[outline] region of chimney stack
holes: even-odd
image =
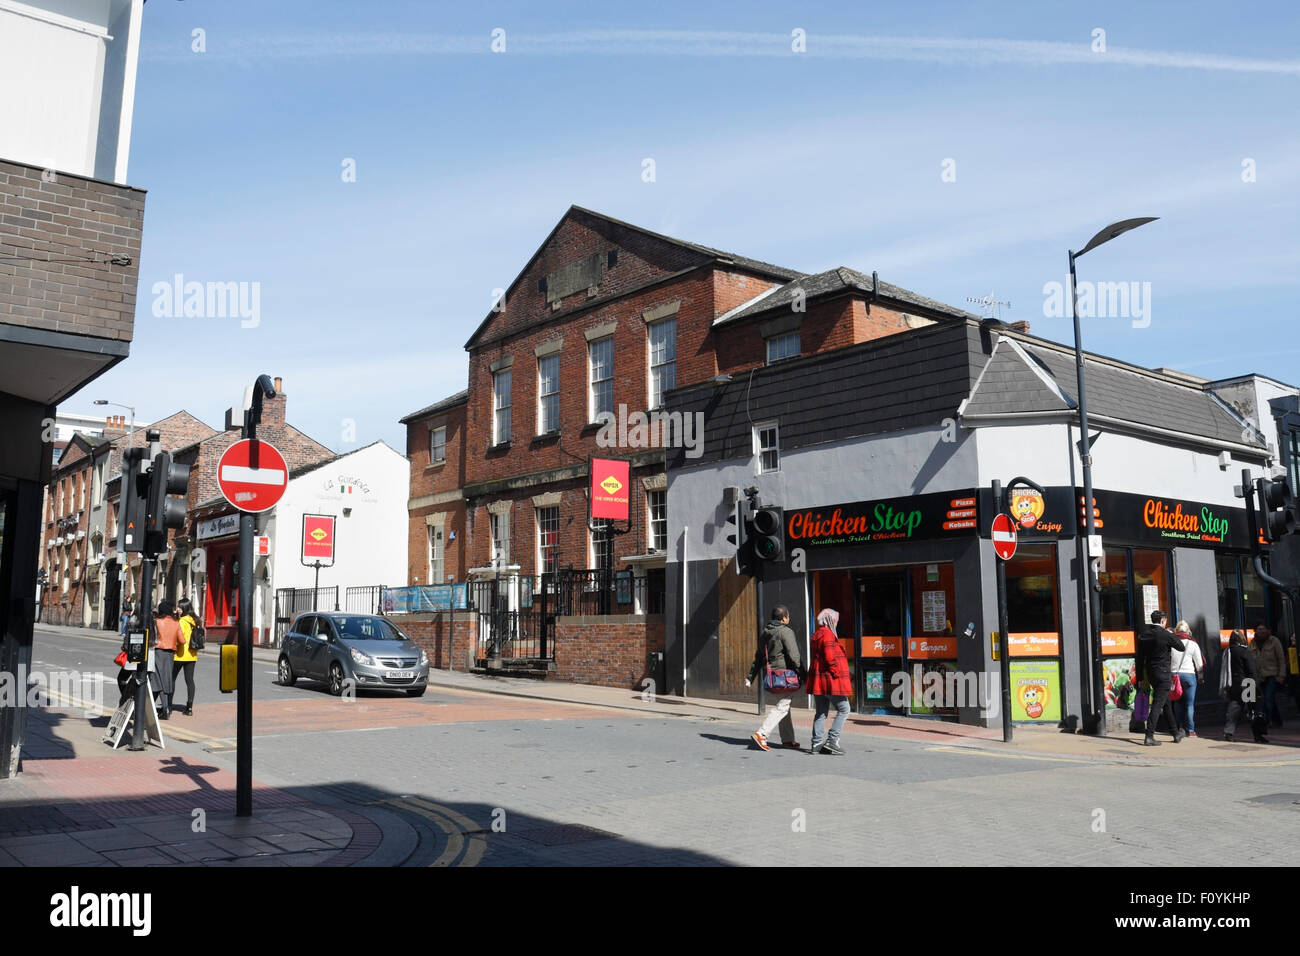
[[[283,425],[285,421],[285,413],[286,403],[283,391],[283,379],[277,376],[272,380],[277,395],[272,399],[265,399],[263,405],[263,423],[275,423]]]
[[[1009,324],[1009,329],[1025,334],[1028,334],[1030,329],[1030,323],[1025,320],[1021,320]]]

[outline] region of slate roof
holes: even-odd
[[[400,419],[398,423],[407,424],[443,409],[467,402],[468,390],[463,390],[436,403],[411,413]]]
[[[874,290],[871,277],[846,267],[839,267],[818,274],[802,275],[739,310],[724,314],[714,321],[715,327],[779,309],[788,309],[801,290],[807,300],[849,291],[872,294]],[[879,284],[879,296],[957,318],[980,320],[979,316],[881,280]]]
[[[752,423],[778,418],[783,450],[909,428],[932,426],[953,415],[968,393],[978,360],[983,360],[978,330],[963,322],[944,322],[875,340],[762,367],[732,376],[729,380],[682,387],[670,392],[665,402],[670,410],[704,411],[704,444],[700,458],[686,458],[682,447],[666,451],[669,467],[680,468],[752,455]]]
[[[1085,377],[1089,414],[1233,444],[1264,446],[1256,441],[1243,441],[1243,425],[1203,387],[1133,366],[1085,353]],[[1002,338],[982,371],[964,410],[964,416],[1050,412],[1074,413],[1077,402],[1076,367],[1072,350],[1030,338]],[[1065,400],[1050,387],[1029,363],[1033,364],[1056,385]],[[1010,344],[1014,340],[1024,354]]]

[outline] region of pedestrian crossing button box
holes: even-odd
[[[237,674],[238,646],[234,644],[223,644],[220,648],[220,692],[225,693],[234,692],[237,688]]]
[[[132,631],[127,633],[126,647],[128,663],[138,664],[144,662],[146,657],[146,634],[142,631]]]

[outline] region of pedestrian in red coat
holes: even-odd
[[[810,752],[843,756],[844,752],[840,745],[840,733],[850,710],[849,699],[852,693],[849,665],[836,633],[839,617],[838,611],[824,608],[817,616],[818,627],[811,640],[811,657],[807,692],[814,698],[815,714]],[[825,721],[832,704],[836,708],[837,714],[828,733],[825,732]]]

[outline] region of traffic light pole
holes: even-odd
[[[239,570],[238,580],[237,673],[237,745],[236,816],[252,816],[251,790],[252,786],[252,647],[253,569],[253,537],[255,529],[255,515],[241,511],[238,552]]]
[[[153,706],[151,685],[148,672],[148,658],[152,651],[150,646],[154,631],[153,596],[156,556],[143,554],[141,566],[141,587],[137,599],[136,614],[144,634],[145,657],[137,664],[136,676],[135,703],[131,751],[145,750],[144,736],[146,708]],[[128,621],[128,635],[132,629]]]

